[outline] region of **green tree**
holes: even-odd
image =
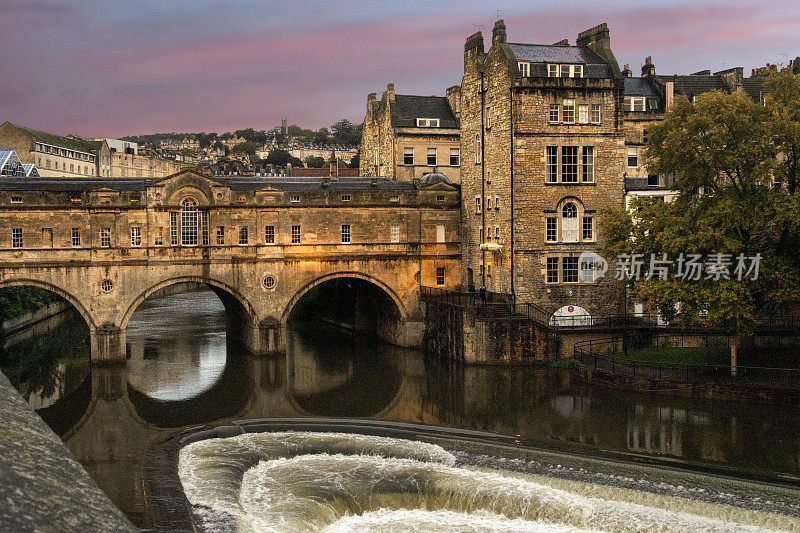
[[[313,137],[313,144],[318,145],[323,145],[327,144],[330,140],[330,134],[327,128],[322,127],[316,132]]]
[[[295,157],[285,150],[277,149],[270,151],[265,161],[267,164],[282,168],[290,164],[295,167],[302,166],[302,161]]]
[[[247,154],[251,158],[255,158],[256,156],[257,145],[250,141],[246,141],[236,145],[231,149],[231,153],[243,153]]]
[[[669,204],[645,198],[634,201],[632,215],[621,208],[604,211],[602,221],[605,254],[612,257],[621,254],[642,254],[647,264],[652,254],[658,259],[664,254],[674,260],[681,254],[730,254],[730,279],[706,279],[708,272],[703,272],[699,281],[675,279],[677,266],[672,264],[672,274],[668,280],[653,279],[635,282],[636,295],[669,318],[677,314],[687,322],[734,326],[744,336],[750,332],[758,315],[800,302],[800,205],[796,196],[788,188],[772,187],[773,177],[779,172],[776,139],[781,129],[769,108],[755,103],[742,93],[728,94],[714,92],[700,95],[694,103],[678,96],[662,122],[648,129],[647,159],[649,172],[674,176],[678,196]],[[761,254],[758,279],[737,281],[735,270],[739,253],[749,258]]]
[[[325,163],[324,158],[317,156],[308,156],[305,160],[305,164],[310,168],[322,168]]]
[[[800,76],[793,74],[789,68],[779,72],[773,72],[764,79],[766,92],[765,104],[770,116],[770,122],[773,129],[773,142],[781,155],[775,179],[785,183],[790,194],[795,194],[800,183]]]

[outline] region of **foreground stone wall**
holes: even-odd
[[[13,388],[5,376],[0,373],[0,418],[3,422],[0,432],[0,477],[3,481],[0,491],[0,525],[4,531],[110,531],[121,532],[137,530],[98,487],[55,434],[44,423]]]

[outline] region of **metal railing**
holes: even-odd
[[[755,366],[737,366],[734,373],[730,364],[691,364],[640,362],[623,357],[627,340],[621,337],[591,340],[576,343],[573,348],[573,358],[577,363],[594,371],[615,376],[656,380],[677,381],[691,383],[707,383],[711,381],[715,383],[784,389],[800,389],[800,368],[765,367]],[[672,339],[681,338],[681,343],[670,343],[670,347],[697,348],[713,345],[708,342],[709,337],[686,335],[668,335]],[[704,338],[704,344],[700,344],[695,340],[686,343],[686,339]],[[644,347],[640,345],[629,347],[632,349]],[[656,348],[659,340],[655,340]]]
[[[509,320],[531,320],[558,331],[581,330],[648,330],[671,331],[686,333],[728,334],[737,330],[733,325],[688,324],[678,320],[667,321],[659,313],[637,313],[625,315],[599,315],[555,316],[536,304],[528,303],[514,303],[511,295],[487,291],[462,292],[433,287],[421,286],[421,299],[458,307],[473,309],[479,317]],[[754,334],[790,334],[800,330],[800,316],[771,316],[756,320],[754,327]]]

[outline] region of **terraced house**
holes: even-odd
[[[464,50],[464,73],[461,89],[461,174],[463,222],[462,241],[463,285],[516,295],[517,302],[534,302],[557,314],[608,312],[619,295],[614,280],[580,272],[579,258],[583,252],[599,252],[602,236],[598,230],[601,209],[623,203],[625,139],[623,124],[624,81],[610,45],[609,31],[605,23],[579,34],[574,46],[564,40],[551,45],[508,43],[503,20],[494,25],[491,48],[486,52],[481,32],[467,38]]]
[[[459,120],[460,90],[459,86],[448,88],[446,97],[434,96],[396,95],[393,83],[388,85],[379,102],[375,93],[369,94],[360,150],[360,175],[365,176],[380,176],[398,180],[420,179],[423,175],[436,171],[444,175],[453,183],[459,183],[461,161]]]

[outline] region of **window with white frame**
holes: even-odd
[[[562,119],[563,123],[568,124],[575,124],[575,104],[574,100],[563,100]]]
[[[181,214],[180,218],[181,228],[181,244],[184,246],[194,246],[198,244],[199,217],[197,207],[197,201],[188,197],[181,202]]]
[[[417,118],[417,127],[439,127],[440,122],[438,118]]]
[[[581,240],[586,241],[594,241],[594,234],[593,230],[594,226],[593,221],[593,217],[589,216],[584,216],[582,219],[582,231]]]
[[[351,224],[342,224],[341,227],[341,241],[343,244],[347,244],[351,243]]]
[[[133,226],[130,228],[131,246],[136,247],[141,246],[141,226]]]
[[[557,242],[557,217],[546,217],[546,242]]]
[[[265,244],[275,244],[275,225],[265,225]]]
[[[589,121],[589,109],[587,105],[578,105],[578,122],[581,124],[587,124]]]
[[[557,64],[548,64],[548,77],[559,77],[559,65]]]
[[[558,180],[558,146],[546,146],[546,181],[549,183],[556,183]]]
[[[12,228],[12,248],[23,248],[23,232],[22,228]]]
[[[583,183],[590,183],[594,182],[595,176],[595,154],[593,146],[583,146],[582,151],[581,178]]]
[[[639,164],[639,151],[638,147],[634,146],[630,146],[627,150],[627,166],[630,168],[638,168]]]
[[[561,242],[578,242],[578,210],[575,204],[571,202],[567,202],[562,208],[561,225]]]
[[[301,244],[301,225],[291,225],[291,244]]]
[[[591,123],[595,124],[599,124],[601,121],[601,108],[600,104],[591,104],[590,119]]]
[[[163,246],[163,227],[156,227],[154,233],[154,246]]]
[[[578,146],[561,146],[561,183],[574,183],[578,182]]]
[[[403,164],[406,165],[413,165],[414,163],[414,152],[413,147],[405,147],[404,150],[404,155]]]
[[[100,229],[100,247],[111,247],[111,227],[105,227]]]
[[[476,134],[475,145],[476,149],[475,156],[475,163],[480,165],[482,156],[481,151],[481,141],[480,134]]]
[[[393,243],[399,243],[400,241],[400,226],[398,225],[392,225],[390,228],[390,242]]]
[[[559,104],[549,104],[549,123],[558,123],[560,119],[560,108]]]
[[[460,149],[458,148],[451,148],[450,153],[450,166],[459,166],[460,164]]]
[[[645,97],[633,96],[626,96],[624,99],[624,110],[631,112],[645,112]]]
[[[73,248],[81,248],[81,236],[79,228],[71,228],[71,244]]]
[[[435,148],[428,148],[427,151],[427,165],[430,166],[436,166],[437,164],[437,149]]]
[[[530,63],[528,62],[518,62],[518,68],[522,77],[530,77]]]
[[[241,246],[247,245],[249,241],[249,230],[248,226],[239,226],[239,237],[238,244]]]

